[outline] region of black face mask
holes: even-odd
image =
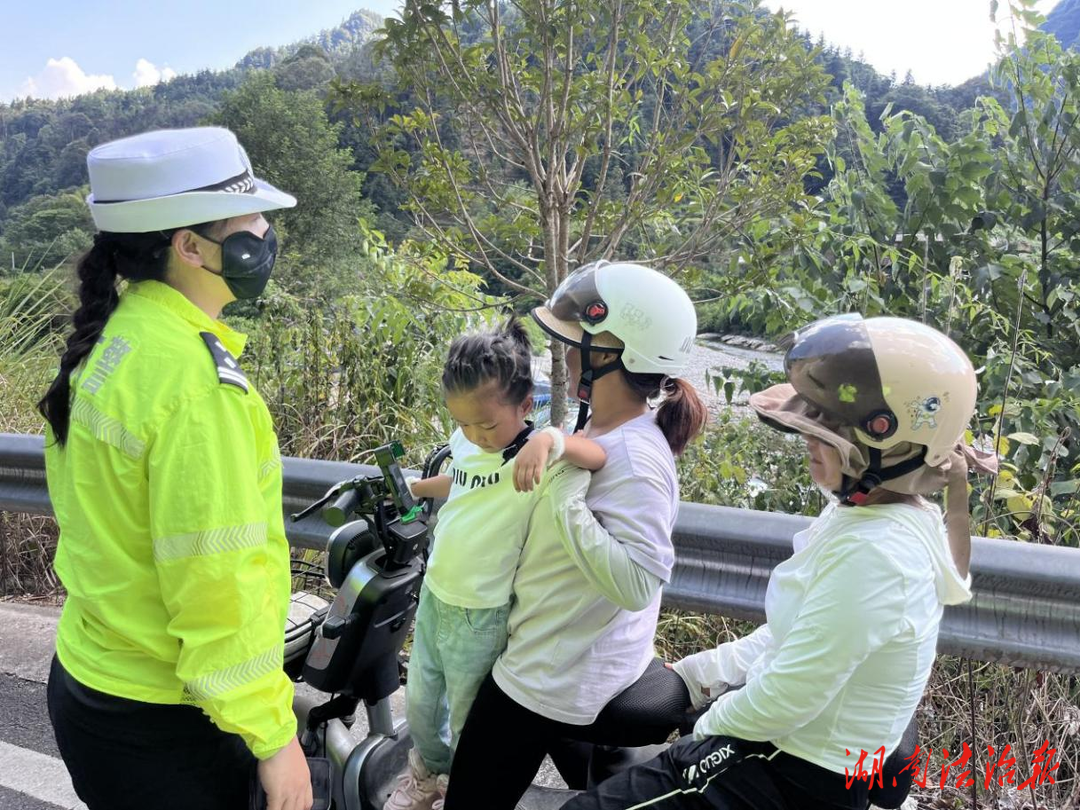
[[[203,237],[221,247],[222,267],[219,272],[203,266],[208,272],[221,276],[233,294],[238,299],[250,299],[258,297],[264,290],[270,278],[276,257],[277,247],[276,235],[271,225],[262,238],[247,230],[242,230],[229,235],[225,240],[219,242]]]

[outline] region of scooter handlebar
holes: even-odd
[[[336,528],[345,524],[360,505],[361,497],[358,490],[350,487],[342,492],[331,505],[326,507],[323,511],[323,519],[329,525]]]

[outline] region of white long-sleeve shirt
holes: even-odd
[[[514,580],[514,601],[509,617],[509,646],[493,666],[493,677],[501,689],[517,703],[547,718],[575,725],[590,724],[609,700],[638,679],[654,656],[653,643],[663,583],[669,579],[674,560],[671,537],[678,506],[678,483],[672,452],[650,411],[595,439],[608,454],[605,466],[591,475],[575,468],[553,468],[545,478]]]
[[[727,735],[749,740],[768,740],[784,751],[838,773],[853,769],[862,749],[872,753],[884,745],[886,755],[895,749],[922,695],[935,656],[938,628],[944,605],[961,603],[970,598],[970,575],[962,580],[951,558],[940,510],[926,502],[923,506],[896,504],[861,507],[830,506],[811,527],[793,538],[794,555],[774,569],[766,592],[766,624],[742,639],[687,658],[673,665],[688,685],[697,705],[705,703],[707,694],[720,696],[695,726],[695,736]],[[728,686],[744,683],[742,690],[723,692]]]

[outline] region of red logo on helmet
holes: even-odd
[[[607,317],[608,311],[607,305],[602,301],[596,301],[586,307],[584,314],[584,320],[591,324],[596,324],[603,320]]]

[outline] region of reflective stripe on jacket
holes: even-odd
[[[290,592],[290,564],[281,506],[282,474],[277,440],[266,405],[235,363],[247,338],[203,313],[182,294],[161,282],[146,281],[128,286],[93,352],[71,377],[73,395],[68,442],[62,449],[46,436],[46,466],[49,491],[61,532],[54,566],[68,593],[58,630],[57,651],[62,664],[77,680],[99,691],[143,702],[198,705],[224,731],[240,734],[257,757],[266,758],[288,743],[297,730],[292,708],[293,686],[282,670],[283,634]]]

